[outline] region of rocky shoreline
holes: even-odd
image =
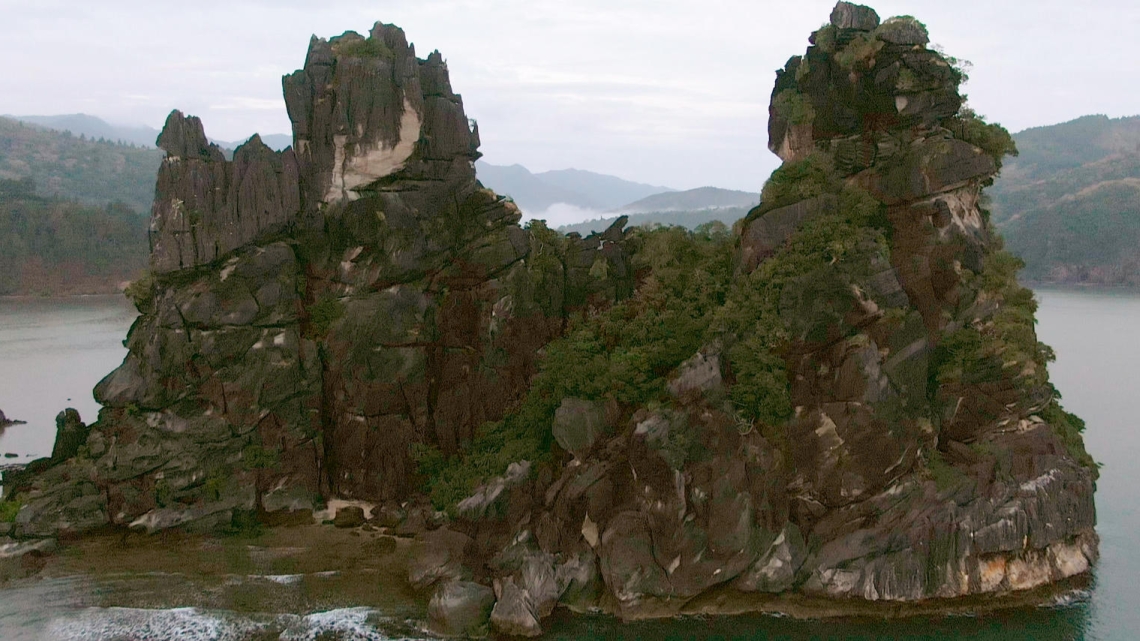
[[[609,612],[623,620],[770,609],[800,615],[927,612],[1019,604],[1080,583],[1097,560],[1095,465],[1083,448],[1081,420],[1063,410],[1047,373],[1052,350],[1036,341],[1033,294],[1017,283],[1018,260],[1003,251],[981,197],[1014,147],[1008,133],[964,107],[956,61],[928,47],[927,27],[909,16],[882,20],[869,8],[840,1],[807,50],[777,73],[770,110],[769,146],[784,162],[765,185],[762,202],[734,228],[626,230],[624,217],[600,234],[563,236],[536,222],[522,228],[517,208],[476,181],[479,137],[437,51],[422,60],[395,25],[311,41],[304,67],[282,79],[295,145],[274,153],[255,136],[226,161],[197,118],[173,111],[157,143],[168,153],[158,174],[149,275],[127,289],[141,314],[127,337],[127,359],[94,390],[104,408],[93,425],[63,411],[52,456],[11,475],[8,532],[25,546],[97,531],[198,532],[322,521],[417,538],[405,576],[438,633],[536,636],[556,609]]]

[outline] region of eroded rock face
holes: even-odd
[[[717,354],[747,338],[727,330],[663,377],[662,394],[649,406],[618,406],[611,430],[594,430],[603,400],[564,398],[551,432],[564,452],[552,481],[502,490],[499,501],[509,508],[458,523],[477,543],[477,560],[526,541],[526,558],[552,564],[555,576],[596,565],[601,594],[594,602],[628,619],[715,611],[714,595],[794,592],[838,599],[908,602],[1028,589],[1084,573],[1098,557],[1093,496],[1096,473],[1044,373],[1048,354],[1033,335],[1031,294],[1020,287],[980,204],[980,191],[996,174],[1004,149],[991,145],[1003,133],[961,110],[960,73],[940,54],[927,48],[927,28],[910,17],[881,21],[870,8],[840,2],[804,56],[795,56],[778,75],[772,98],[770,148],[786,162],[765,188],[765,201],[741,223],[736,278],[784,279],[769,322],[779,324],[779,359],[792,411],[786,419],[757,418],[724,400],[742,380]],[[500,631],[535,635],[543,617],[533,593],[545,593],[513,567],[492,560],[472,569],[497,583]],[[794,259],[812,241],[814,250],[844,256],[802,272]],[[825,223],[854,232],[831,237]]]
[[[79,444],[61,441],[66,461],[22,484],[27,507],[15,530],[30,536],[110,524],[145,529],[212,527],[240,511],[303,513],[322,496],[382,501],[405,500],[418,487],[411,452],[416,445],[436,448],[451,457],[469,444],[478,425],[498,419],[530,383],[540,347],[562,332],[574,310],[606,304],[634,289],[622,223],[601,234],[547,247],[548,238],[519,227],[520,213],[513,203],[482,187],[474,177],[479,135],[451,88],[446,65],[438,51],[421,60],[398,27],[378,23],[367,37],[350,32],[330,40],[313,37],[303,68],[282,79],[286,103],[294,128],[294,148],[274,153],[255,136],[226,160],[195,117],[172,112],[157,142],[168,154],[159,172],[152,222],[151,282],[135,290],[141,315],[127,336],[128,357],[94,391],[105,410]],[[527,259],[535,251],[556,259],[541,265]]]

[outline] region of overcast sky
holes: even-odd
[[[85,112],[119,123],[159,126],[173,107],[202,117],[210,137],[232,141],[252,134],[289,132],[279,78],[302,65],[310,34],[328,37],[350,30],[365,32],[378,20],[403,26],[421,58],[438,48],[448,61],[454,88],[462,94],[468,115],[479,120],[485,160],[498,164],[521,163],[533,171],[573,167],[681,189],[709,185],[757,191],[778,160],[766,150],[767,105],[776,69],[807,46],[807,35],[827,19],[834,2],[825,0],[395,0],[303,2],[299,0],[100,1],[0,0],[0,113],[39,115]],[[873,5],[883,17],[909,13],[928,24],[933,42],[974,65],[964,90],[977,111],[1015,131],[1094,113],[1122,116],[1140,114],[1140,4],[1133,0],[1011,2],[1007,0],[882,1]]]

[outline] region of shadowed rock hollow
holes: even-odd
[[[103,526],[211,528],[253,509],[266,520],[334,497],[384,502],[372,520],[397,531],[422,532],[425,551],[408,579],[432,596],[432,623],[442,631],[485,629],[532,636],[555,607],[603,608],[627,619],[757,606],[785,595],[910,603],[980,594],[1009,594],[1084,574],[1098,557],[1093,498],[1096,470],[1081,441],[1082,422],[1061,409],[1046,370],[1052,352],[1035,338],[1033,295],[1016,283],[1017,261],[1000,248],[981,195],[1013,148],[1008,133],[962,106],[958,62],[928,47],[927,27],[909,16],[882,21],[867,7],[840,2],[806,50],[777,72],[770,108],[769,146],[784,162],[765,185],[761,204],[733,229],[622,231],[623,222],[586,239],[518,225],[519,210],[475,181],[478,129],[468,121],[438,52],[421,61],[395,26],[311,42],[305,66],[282,81],[296,144],[276,154],[254,137],[226,161],[195,118],[172,113],[158,143],[167,151],[152,215],[152,278],[132,288],[142,315],[129,334],[127,360],[95,389],[105,408],[75,456],[17,482],[16,536],[46,536]]]

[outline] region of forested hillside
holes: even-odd
[[[155,176],[164,153],[156,148],[146,148],[78,137],[65,132],[54,131],[0,117],[0,179],[18,180],[24,178],[33,178],[39,195],[73,200],[95,205],[118,202],[141,214],[148,213],[153,200]]]
[[[137,278],[145,268],[148,251],[146,228],[147,219],[122,204],[92,205],[36,195],[36,183],[32,179],[0,180],[0,295],[53,295],[115,292],[123,282]]]
[[[1110,119],[1105,116],[1087,116],[1067,123],[1027,130],[1014,135],[1021,156],[1006,163],[1002,176],[992,188],[992,215],[1010,250],[1027,262],[1024,277],[1029,281],[1055,283],[1140,286],[1140,117]]]

